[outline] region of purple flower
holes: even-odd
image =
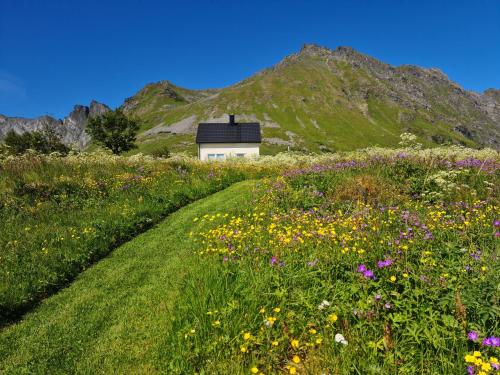
[[[499,221],[498,219],[494,221],[494,226],[496,227],[500,227],[500,219]]]
[[[275,265],[278,261],[276,256],[273,256],[270,261],[270,263],[271,265]]]
[[[468,375],[474,375],[474,367],[472,366],[467,366],[467,371]]]
[[[424,240],[432,240],[434,238],[433,234],[429,231],[427,231],[424,236]]]
[[[365,265],[364,264],[360,264],[357,269],[357,272],[364,273],[367,269]]]
[[[491,366],[496,370],[500,370],[500,363],[491,363]]]
[[[492,342],[491,337],[488,337],[484,339],[482,343],[483,346],[492,346]]]
[[[498,337],[492,337],[494,336],[490,337],[491,342],[491,346],[494,347],[500,347],[500,338]]]
[[[374,298],[376,302],[377,301],[380,301],[381,299],[381,295],[380,294],[376,294]]]
[[[378,261],[377,263],[377,267],[380,268],[389,267],[393,262],[393,260],[389,258],[383,261]]]
[[[372,270],[367,270],[363,272],[363,276],[366,278],[368,278],[375,279],[374,274]]]
[[[391,305],[389,303],[385,303],[384,306],[385,309],[391,309]]]
[[[471,341],[476,342],[478,339],[478,333],[475,331],[470,331],[468,334],[468,339]]]

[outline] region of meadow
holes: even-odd
[[[67,157],[28,154],[18,157],[8,157],[0,161],[0,278],[0,324],[16,318],[43,298],[65,285],[89,265],[100,259],[119,245],[154,225],[168,214],[190,202],[215,192],[245,178],[251,173],[239,168],[228,168],[223,165],[204,165],[194,162],[156,160],[148,157],[122,158],[104,154],[78,155]]]
[[[499,263],[500,211],[498,199],[500,159],[496,151],[448,147],[423,149],[408,147],[395,150],[369,149],[356,152],[316,155],[283,154],[258,160],[200,163],[186,158],[160,159],[138,156],[128,158],[93,154],[62,158],[31,155],[0,160],[1,272],[2,281],[1,306],[6,325],[0,333],[0,372],[79,373],[112,372],[230,374],[378,374],[492,374],[500,372],[500,270]],[[29,310],[24,317],[12,325],[7,320]],[[186,205],[164,221],[164,216]],[[39,307],[33,308],[34,301],[44,300]],[[63,285],[68,286],[46,299]]]

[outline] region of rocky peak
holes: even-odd
[[[49,116],[41,116],[33,119],[14,117],[0,116],[0,139],[2,139],[8,132],[12,130],[19,134],[26,132],[41,131],[49,128],[59,135],[63,143],[80,148],[84,148],[90,141],[90,137],[86,134],[85,129],[89,118],[103,114],[111,109],[107,106],[94,100],[90,103],[90,107],[81,105],[75,105],[72,112],[62,120],[55,119]]]

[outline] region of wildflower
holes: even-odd
[[[294,349],[299,347],[299,341],[297,339],[293,339],[292,341],[291,339],[291,345],[293,349],[294,347]]]
[[[378,261],[377,263],[377,267],[380,268],[389,267],[393,262],[393,260],[389,258],[383,261]]]
[[[273,326],[275,322],[277,319],[276,317],[270,316],[264,321],[266,322],[264,322],[267,327],[269,327]]]
[[[391,305],[389,303],[385,303],[384,306],[385,309],[391,309]]]
[[[240,351],[243,353],[247,353],[248,351],[248,349],[244,346],[240,346]]]
[[[266,310],[264,309],[266,308],[261,308],[259,311],[259,313],[264,314]]]
[[[338,318],[336,314],[331,314],[328,316],[328,320],[331,322],[333,322],[337,321]]]
[[[327,300],[323,300],[318,307],[318,309],[322,310],[323,309],[326,307],[330,306],[330,304]]]
[[[474,367],[472,366],[467,366],[467,371],[468,375],[474,375]]]
[[[319,345],[320,344],[321,344],[323,339],[320,337],[316,339],[315,343]]]
[[[489,372],[492,368],[492,367],[489,362],[485,362],[481,365],[481,369],[484,371]]]
[[[373,271],[369,270],[367,270],[363,272],[363,276],[366,278],[374,279],[375,278],[374,275]]]
[[[249,332],[245,332],[247,333],[244,333],[243,338],[244,336],[244,340],[249,340],[251,338],[251,334]]]
[[[395,282],[397,278],[396,279],[396,275],[395,277],[394,275],[390,277],[390,281],[393,282]]]
[[[213,326],[215,327],[220,326],[220,322],[221,321],[217,320],[213,322],[212,325]]]
[[[409,274],[405,272],[405,273],[402,274],[404,278],[408,278],[409,276]]]
[[[271,345],[274,346],[278,346],[279,344],[279,342],[277,341],[272,341]]]
[[[256,367],[252,367],[251,369],[251,373],[256,374],[259,372],[258,368]]]
[[[481,353],[478,351],[474,351],[473,354],[474,357],[481,357]]]
[[[289,369],[289,373],[292,374],[292,375],[297,373],[297,369],[293,366],[290,366]]]
[[[380,294],[376,294],[374,298],[376,302],[377,301],[380,301],[381,299],[381,295]]]
[[[364,273],[367,269],[365,265],[364,264],[360,264],[357,269],[357,272],[362,273]]]
[[[475,363],[476,359],[477,358],[472,355],[468,355],[470,354],[466,355],[464,359],[465,359],[465,362],[470,363]]]
[[[271,265],[275,265],[278,261],[276,256],[273,256],[270,261],[270,263]]]
[[[301,362],[301,360],[299,356],[298,355],[294,355],[292,359],[293,362],[297,364]]]
[[[309,333],[313,334],[313,335],[317,333],[318,332],[314,329],[310,329],[309,332]]]
[[[274,312],[278,313],[282,310],[278,307],[273,309]]]
[[[347,339],[346,341],[344,337],[342,334],[338,333],[335,336],[335,342],[340,343],[344,345],[348,345]]]
[[[475,331],[470,331],[468,334],[468,339],[471,341],[476,342],[478,339],[478,333]]]

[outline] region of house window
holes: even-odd
[[[245,155],[245,153],[236,153],[236,157],[244,157]]]
[[[219,159],[223,159],[224,158],[224,154],[216,154],[216,158]]]
[[[216,154],[208,154],[208,160],[211,160],[216,158]]]

